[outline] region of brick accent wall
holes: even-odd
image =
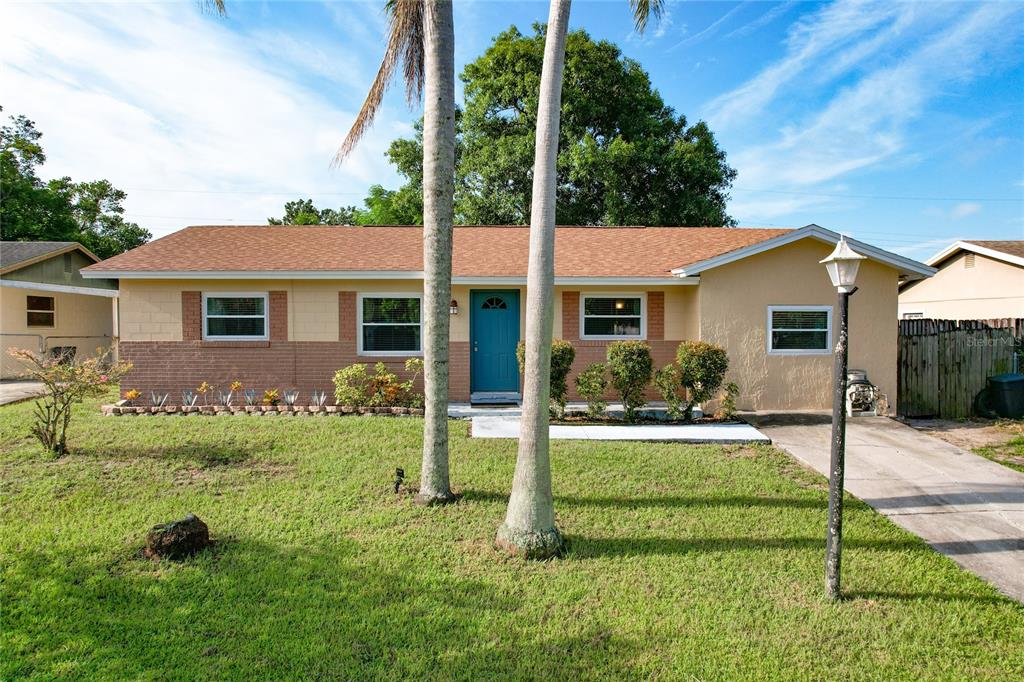
[[[562,291],[562,315],[561,338],[564,340],[574,341],[579,339],[580,315],[580,292],[576,291]]]
[[[197,291],[181,291],[182,311],[182,337],[184,341],[196,341],[202,339],[202,299],[201,292]]]
[[[590,341],[582,340],[573,342],[576,352],[575,359],[567,381],[569,390],[567,398],[571,401],[578,401],[583,399],[575,391],[575,378],[583,369],[596,362],[605,362],[610,341]],[[672,362],[675,358],[676,350],[680,342],[676,340],[669,341],[661,340],[648,340],[654,362],[654,369],[662,367]],[[660,400],[660,396],[653,385],[646,393],[649,400]],[[607,397],[613,400],[618,400],[610,391]]]
[[[339,368],[356,363],[375,364],[379,359],[401,378],[406,375],[404,368],[406,357],[377,358],[358,356],[352,342],[217,342],[190,341],[186,342],[122,342],[119,349],[121,358],[134,364],[133,370],[122,382],[122,386],[139,389],[147,398],[151,390],[158,393],[171,392],[170,400],[177,404],[182,390],[193,390],[204,380],[217,387],[224,387],[236,380],[259,391],[271,388],[300,390],[300,401],[306,399],[313,389],[324,390],[333,395],[332,375]],[[464,402],[469,400],[469,343],[453,343],[451,351],[451,400]],[[422,390],[422,380],[418,380],[418,390]]]
[[[271,341],[288,341],[288,297],[286,291],[269,291],[269,337]]]
[[[352,291],[339,291],[339,341],[346,342],[355,343],[357,330],[356,327],[356,292]]]
[[[664,292],[658,291],[652,291],[647,293],[647,338],[651,341],[659,341],[664,339],[665,325],[665,301]]]

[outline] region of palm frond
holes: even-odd
[[[657,21],[662,17],[664,9],[665,0],[630,0],[630,6],[633,11],[635,22],[635,26],[637,33],[644,33],[648,20],[652,15]]]
[[[424,75],[424,33],[423,0],[388,0],[384,8],[389,18],[388,39],[383,59],[365,100],[350,130],[335,155],[333,165],[338,166],[354,148],[370,127],[379,109],[386,91],[399,65],[402,64],[407,96],[410,103],[417,101],[422,94]]]
[[[200,7],[205,11],[209,11],[214,12],[222,16],[227,16],[225,0],[199,0]]]

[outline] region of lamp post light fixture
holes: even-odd
[[[838,294],[839,329],[834,348],[833,407],[826,544],[825,575],[826,597],[831,600],[838,600],[840,596],[840,586],[843,500],[845,465],[846,398],[848,353],[848,320],[849,298],[857,289],[855,282],[860,263],[865,257],[855,252],[846,241],[845,237],[841,237],[833,252],[820,262],[825,265],[832,283]]]

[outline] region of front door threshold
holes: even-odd
[[[521,396],[519,392],[475,392],[471,394],[471,404],[510,405],[517,405],[521,400]]]

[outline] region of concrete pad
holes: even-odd
[[[996,586],[1002,592],[1024,603],[1024,475],[888,418],[866,417],[848,420],[845,488],[902,527],[926,540],[932,547]],[[757,414],[749,417],[776,445],[827,477],[830,453],[830,415],[805,413],[785,415]]]
[[[45,389],[41,382],[29,381],[4,381],[0,383],[0,405],[8,404],[37,397],[43,393]]]
[[[731,444],[770,443],[770,439],[749,424],[696,424],[674,425],[644,424],[637,425],[554,425],[550,427],[550,439],[620,441],[634,441]],[[472,436],[478,438],[518,438],[520,425],[519,416],[473,416],[472,421]]]

